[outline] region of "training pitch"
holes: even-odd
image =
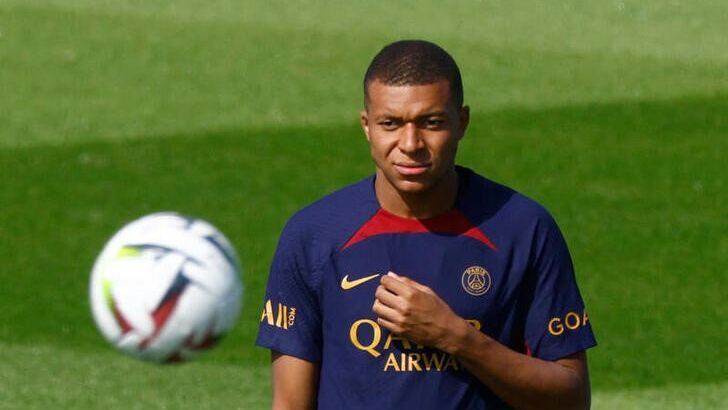
[[[466,103],[472,108],[471,127],[461,146],[459,162],[540,201],[555,215],[570,245],[579,281],[599,344],[589,355],[594,409],[728,409],[726,272],[728,268],[726,158],[728,144],[728,6],[724,1],[663,2],[659,1],[555,2],[525,1],[358,3],[219,1],[2,0],[0,12],[0,407],[12,409],[55,408],[93,409],[218,408],[263,409],[270,406],[269,352],[253,347],[268,267],[282,225],[295,210],[342,185],[361,179],[374,170],[357,119],[362,104],[361,79],[369,60],[385,43],[402,38],[423,38],[439,43],[452,53],[463,71]],[[87,293],[90,268],[106,240],[125,223],[149,212],[172,210],[204,218],[222,229],[236,246],[244,266],[245,300],[239,324],[217,348],[195,363],[163,367],[137,362],[110,349],[92,324]]]

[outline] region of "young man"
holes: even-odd
[[[271,268],[257,343],[272,350],[273,409],[498,409],[503,408],[588,409],[590,394],[585,350],[596,344],[576,283],[568,249],[554,221],[540,205],[512,190],[455,165],[456,150],[469,122],[469,108],[463,105],[462,79],[454,60],[440,47],[424,41],[401,41],[386,46],[373,60],[364,79],[365,107],[360,119],[376,166],[375,175],[332,194],[297,213],[284,228]]]

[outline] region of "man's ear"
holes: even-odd
[[[369,127],[369,123],[368,114],[366,110],[367,109],[365,109],[360,112],[360,123],[365,135],[368,142],[370,142]]]
[[[461,140],[465,135],[465,133],[469,124],[470,116],[470,110],[469,106],[462,106],[459,113],[460,135]]]

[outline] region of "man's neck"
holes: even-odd
[[[375,183],[375,193],[381,207],[392,214],[405,218],[427,219],[447,212],[454,206],[458,192],[458,174],[454,168],[446,175],[427,191],[414,193],[398,191],[393,185],[389,183],[381,172],[377,171]]]

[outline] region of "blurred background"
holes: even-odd
[[[269,354],[253,345],[268,267],[281,227],[294,211],[328,192],[374,172],[357,119],[362,105],[361,81],[367,64],[383,45],[402,38],[423,38],[438,43],[453,55],[463,72],[466,102],[472,110],[471,128],[461,147],[458,161],[541,202],[555,215],[568,241],[599,346],[589,353],[595,409],[715,409],[728,407],[726,272],[728,268],[726,157],[728,137],[728,2],[716,0],[674,1],[371,1],[365,2],[189,0],[0,0],[0,408],[262,408],[270,407]],[[130,360],[109,347],[93,325],[87,298],[90,269],[105,241],[125,223],[146,213],[173,210],[210,220],[232,240],[242,259],[246,292],[240,323],[217,348],[195,363],[159,367]]]

